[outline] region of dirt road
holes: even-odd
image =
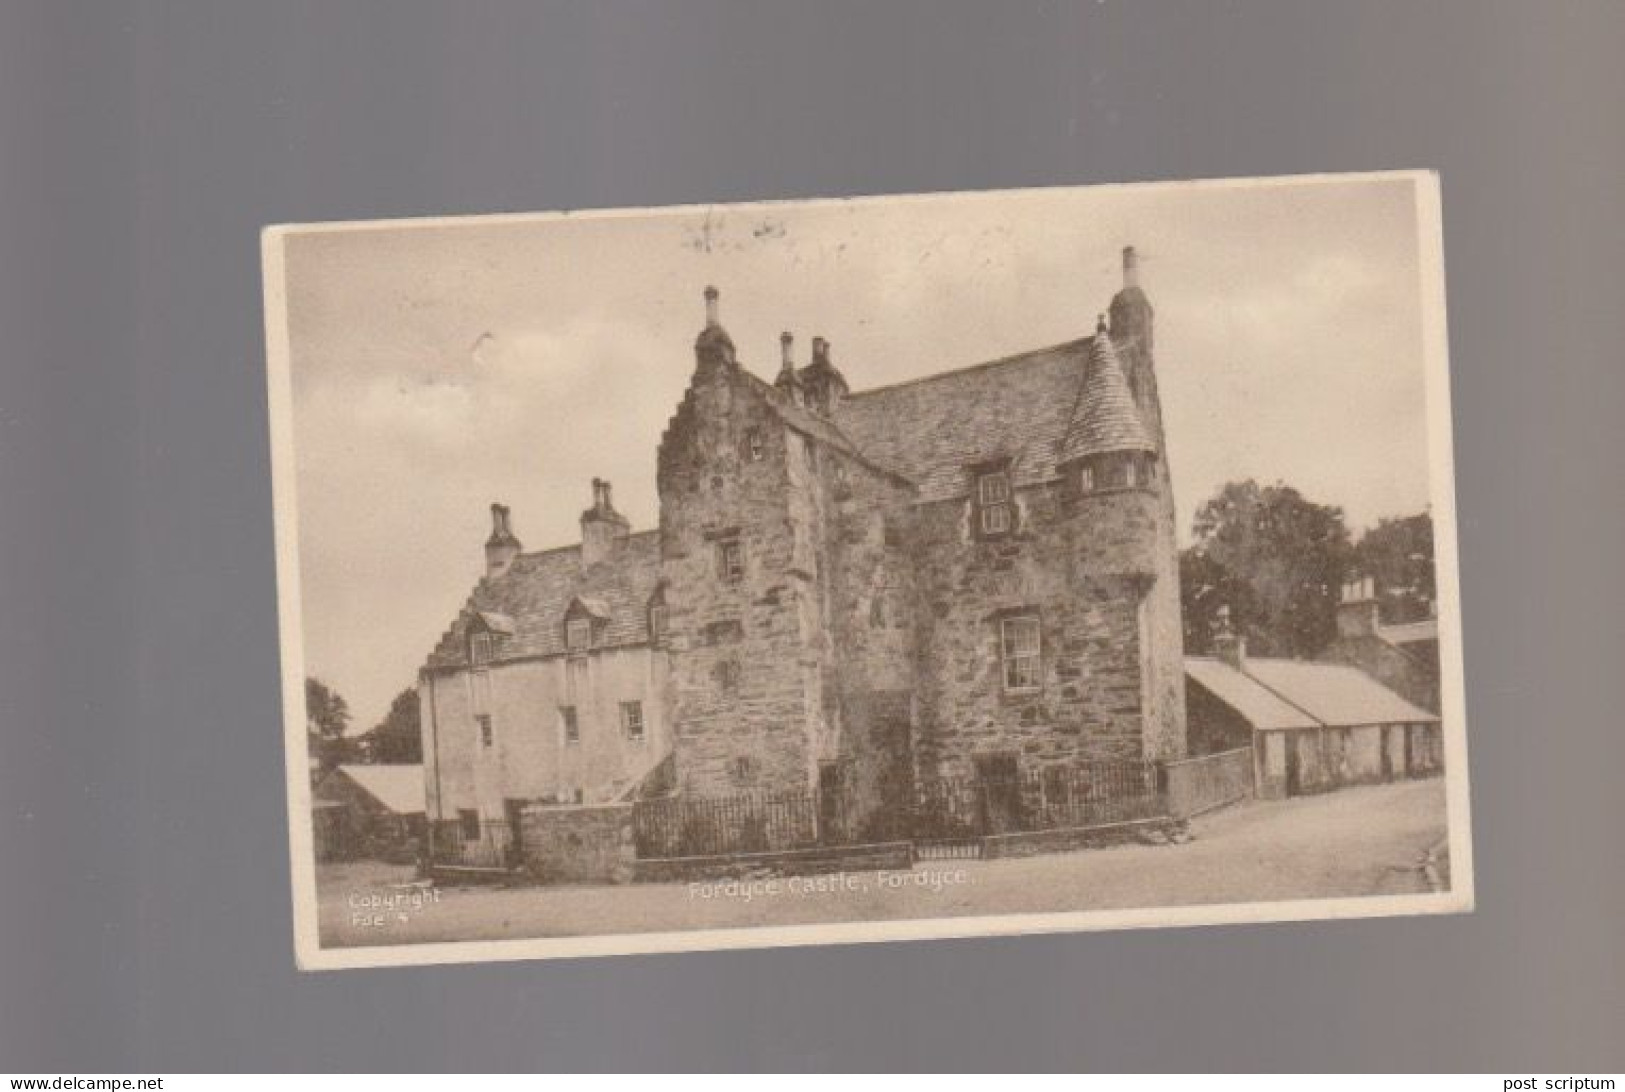
[[[1021,859],[920,863],[913,874],[851,873],[840,884],[780,881],[777,890],[727,894],[703,886],[676,884],[577,887],[443,888],[411,897],[409,869],[371,864],[324,866],[318,879],[323,944],[329,946],[496,939],[992,914],[1109,909],[1426,892],[1417,859],[1445,833],[1444,783],[1436,779],[1357,788],[1310,798],[1247,804],[1194,820],[1194,841],[1184,845],[1133,845]]]

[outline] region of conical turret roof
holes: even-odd
[[[1063,464],[1079,458],[1111,452],[1132,451],[1155,453],[1156,449],[1133,397],[1110,337],[1102,320],[1093,340],[1080,393],[1056,463]]]

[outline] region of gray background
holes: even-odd
[[[1625,228],[1615,203],[1625,171],[1625,7],[1612,4],[731,4],[313,3],[74,5],[44,0],[0,15],[0,1069],[796,1067],[1367,1068],[1617,1069],[1625,1065],[1620,688],[1625,645],[1619,477]],[[280,221],[1432,166],[1443,175],[1480,910],[1473,916],[309,974],[293,970],[256,229]]]

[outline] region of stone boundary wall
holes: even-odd
[[[673,882],[708,879],[722,879],[763,874],[783,876],[870,870],[905,871],[913,866],[913,845],[908,842],[889,842],[862,845],[712,856],[636,860],[633,872],[637,882]]]
[[[586,806],[528,806],[521,811],[521,842],[525,867],[533,879],[548,884],[579,883],[628,883],[634,878],[635,855],[632,820],[633,807],[630,803]]]
[[[981,853],[984,860],[1033,856],[1136,842],[1151,841],[1165,842],[1174,822],[1171,818],[1162,817],[1091,826],[991,835],[981,838]]]
[[[1169,762],[1164,765],[1164,785],[1169,811],[1173,816],[1187,818],[1255,796],[1254,776],[1254,750],[1250,746],[1205,756]]]

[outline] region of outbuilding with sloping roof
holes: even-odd
[[[1187,713],[1193,750],[1210,753],[1252,745],[1259,796],[1289,796],[1331,790],[1345,785],[1431,775],[1443,770],[1443,756],[1439,717],[1411,703],[1359,669],[1342,664],[1249,657],[1233,637],[1227,654],[1217,658],[1186,657]]]

